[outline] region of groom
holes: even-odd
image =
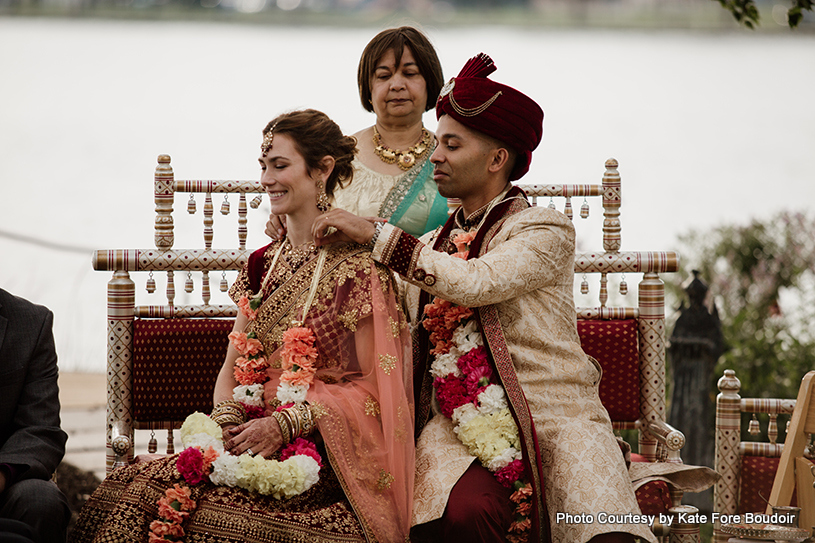
[[[528,172],[531,155],[541,140],[543,112],[533,100],[515,89],[486,78],[496,69],[490,58],[483,54],[472,59],[442,90],[436,105],[438,145],[431,158],[440,195],[461,200],[461,206],[440,230],[417,239],[389,224],[375,223],[336,209],[317,219],[313,232],[321,244],[344,240],[372,244],[373,257],[409,282],[405,296],[413,322],[421,323],[414,337],[414,388],[416,396],[417,470],[413,520],[418,532],[429,526],[446,540],[489,541],[544,541],[567,542],[634,541],[634,536],[655,542],[647,526],[631,524],[567,523],[560,520],[568,515],[626,514],[640,513],[608,415],[598,398],[599,368],[580,348],[573,297],[574,228],[565,215],[545,207],[530,207],[522,190],[510,184]],[[450,416],[435,409],[431,401],[441,381],[430,374],[435,339],[427,330],[442,299],[471,310],[487,354],[492,380],[501,384],[520,437],[521,476],[532,491],[525,501],[517,486],[506,489],[460,440]]]

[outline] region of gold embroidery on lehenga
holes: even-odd
[[[369,395],[366,399],[365,404],[365,414],[367,415],[377,417],[380,413],[380,406],[376,399]]]
[[[354,333],[357,329],[357,322],[358,318],[356,309],[349,309],[343,313],[338,316],[338,320],[347,328]]]
[[[393,475],[383,469],[380,469],[379,476],[376,486],[378,491],[382,491],[391,488],[392,483],[395,479]]]
[[[379,357],[380,364],[380,368],[384,371],[386,375],[390,375],[396,364],[397,359],[394,355],[380,354]]]

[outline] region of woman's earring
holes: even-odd
[[[317,184],[318,191],[318,195],[317,199],[316,206],[321,212],[325,213],[331,209],[331,205],[326,192],[325,193],[323,182],[319,180]]]

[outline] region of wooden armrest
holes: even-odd
[[[649,421],[638,420],[637,423],[639,429],[651,436],[665,446],[668,451],[668,462],[673,462],[682,463],[679,452],[684,445],[686,440],[684,434],[667,423],[661,420]]]
[[[130,435],[129,425],[123,421],[116,421],[112,426],[109,438],[109,442],[115,455],[115,459],[112,469],[128,465],[128,461],[127,457],[132,445],[132,441]]]

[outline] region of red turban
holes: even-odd
[[[512,87],[491,80],[486,77],[497,69],[491,58],[483,52],[467,62],[457,77],[450,79],[442,89],[437,100],[436,109],[437,119],[446,114],[468,127],[498,140],[512,147],[519,154],[509,180],[518,180],[528,171],[531,160],[532,152],[540,143],[542,136],[543,111],[532,99]]]

